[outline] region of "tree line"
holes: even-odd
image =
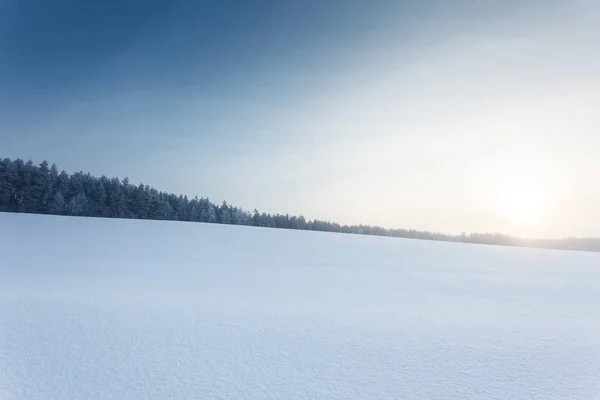
[[[0,161],[0,211],[94,217],[183,221],[240,225],[372,235],[457,242],[594,251],[600,251],[600,238],[522,239],[500,234],[480,233],[453,235],[424,231],[400,229],[390,229],[367,225],[343,225],[333,222],[317,220],[308,220],[304,217],[267,213],[256,210],[249,212],[225,202],[216,205],[208,199],[195,197],[191,199],[186,196],[163,192],[144,184],[137,185],[130,183],[128,178],[95,177],[88,173],[79,172],[71,174],[59,170],[55,164],[50,165],[45,161],[38,165],[30,161],[4,159]]]

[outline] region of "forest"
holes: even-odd
[[[0,211],[11,212],[111,218],[165,220],[242,225],[262,227],[373,235],[417,239],[486,244],[591,251],[600,251],[600,238],[528,239],[517,238],[497,233],[475,233],[455,235],[408,229],[391,229],[368,225],[343,225],[338,223],[313,219],[309,220],[302,216],[262,213],[255,209],[251,212],[229,204],[225,201],[219,204],[213,203],[206,197],[193,197],[164,192],[143,184],[133,184],[126,178],[95,177],[88,173],[80,172],[70,174],[45,161],[38,165],[21,159],[13,160],[6,158],[0,161]]]

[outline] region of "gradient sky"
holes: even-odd
[[[82,170],[96,175],[119,176],[166,191],[206,197],[261,211],[300,214],[313,218],[446,232],[499,232],[528,237],[600,236],[600,4],[594,0],[461,0],[385,1],[329,0],[251,1],[137,0],[0,0],[0,156],[53,162],[70,172]]]

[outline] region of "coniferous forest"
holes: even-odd
[[[270,214],[256,210],[249,212],[225,202],[214,204],[207,198],[189,197],[160,191],[147,185],[130,183],[128,179],[97,177],[81,172],[70,174],[59,170],[55,164],[50,165],[45,161],[38,165],[30,161],[6,159],[0,160],[0,211],[77,216],[115,218],[166,220],[243,225],[263,227],[386,236],[418,239],[487,244],[593,251],[600,251],[600,238],[530,239],[522,239],[494,233],[477,233],[454,235],[403,229],[388,229],[376,226],[362,225],[351,226],[320,220],[308,220],[302,216]]]

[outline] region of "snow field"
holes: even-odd
[[[600,254],[459,244],[350,235],[188,223],[78,218],[0,213],[0,399],[501,399],[599,399],[600,387]]]

